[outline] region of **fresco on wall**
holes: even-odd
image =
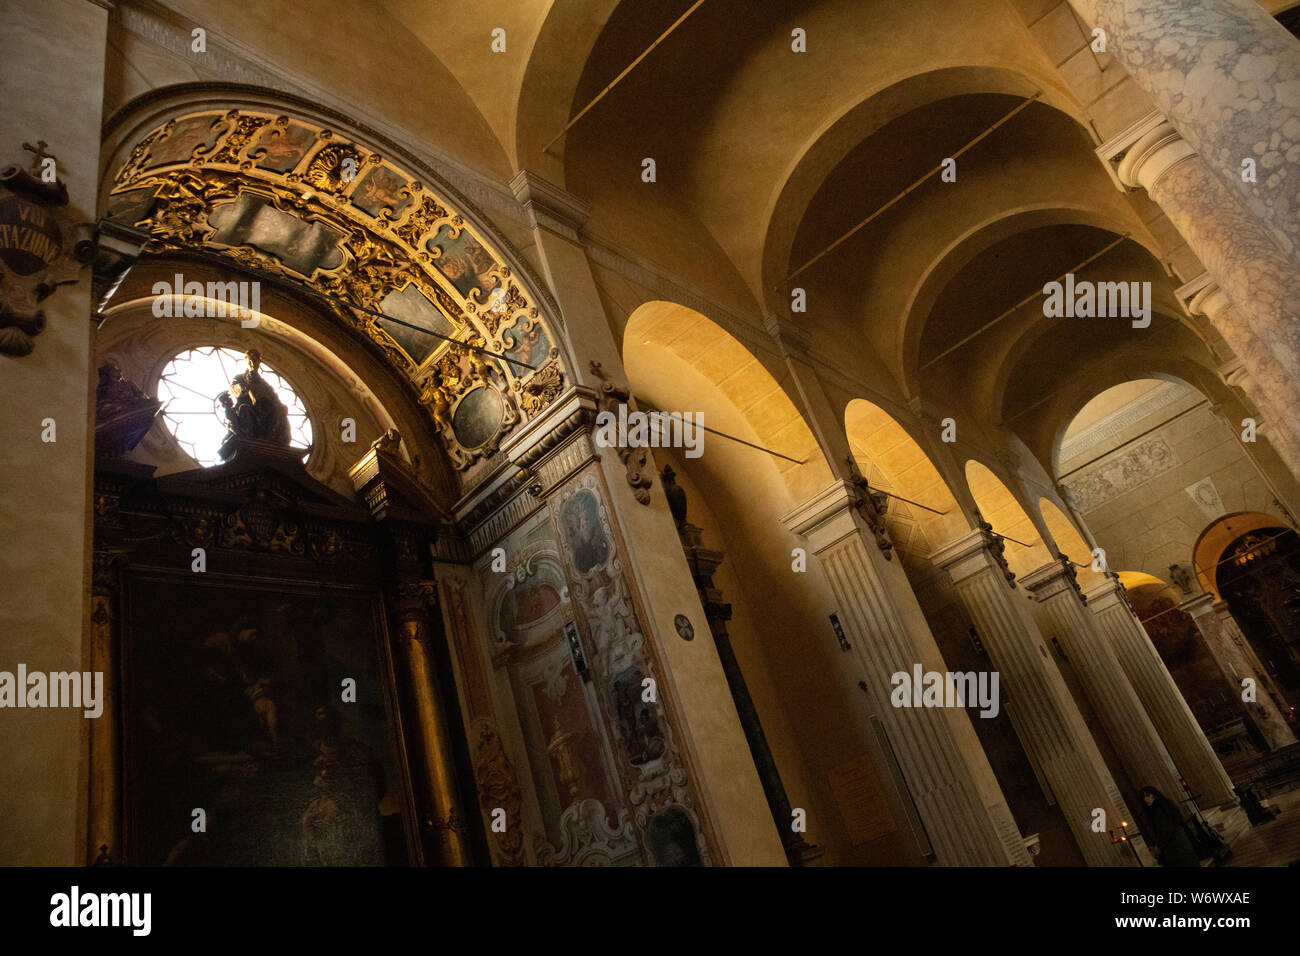
[[[386,218],[397,219],[413,201],[406,179],[387,167],[379,166],[364,177],[350,196],[351,202],[373,217],[379,217],[385,209],[389,210]]]
[[[602,526],[598,503],[593,493],[584,489],[571,497],[562,507],[560,519],[570,556],[579,574],[585,574],[604,564],[610,555],[612,545]]]
[[[485,301],[488,295],[499,283],[488,274],[496,265],[491,254],[464,229],[458,235],[450,224],[444,224],[427,243],[428,250],[435,253],[433,264],[464,297]],[[477,296],[470,295],[477,290]]]
[[[538,368],[549,358],[552,346],[550,340],[539,321],[522,314],[514,325],[502,332],[501,339],[506,357]]]
[[[452,427],[456,440],[467,449],[479,448],[496,436],[502,427],[505,413],[505,400],[497,389],[490,386],[481,386],[466,393],[457,406],[452,416]]]
[[[178,121],[170,134],[151,146],[148,168],[182,162],[189,160],[196,147],[202,146],[209,147],[215,144],[218,135],[213,131],[213,126],[218,117],[213,115],[203,115]]]
[[[653,817],[648,825],[649,837],[656,864],[660,866],[700,866],[702,862],[697,844],[694,826],[688,816],[679,809],[671,808]]]
[[[629,668],[617,677],[613,684],[620,733],[630,763],[639,766],[662,756],[665,749],[665,740],[655,708],[642,699],[644,674],[639,668]]]
[[[129,583],[123,673],[125,807],[133,862],[144,865],[383,865],[407,863],[401,814],[404,804],[386,699],[386,673],[379,648],[376,598],[330,590],[276,590],[141,579]],[[192,831],[193,808],[206,811],[206,832]],[[356,680],[355,703],[342,700],[343,678]]]
[[[216,230],[213,242],[231,246],[249,245],[278,259],[287,268],[304,276],[310,276],[316,269],[333,270],[343,264],[344,256],[338,245],[343,236],[321,221],[307,222],[274,208],[264,197],[245,191],[233,202],[214,208],[208,218]]]
[[[533,701],[539,726],[546,744],[546,758],[549,765],[551,781],[561,810],[586,798],[595,798],[607,810],[614,804],[604,772],[599,744],[583,691],[583,684],[571,661],[566,661],[551,679],[538,681],[532,685]]]
[[[290,123],[285,126],[272,125],[262,131],[257,146],[250,150],[248,155],[253,158],[259,167],[277,172],[284,173],[294,168],[316,141],[315,131],[298,124]]]
[[[423,364],[433,352],[446,341],[442,336],[452,336],[455,327],[412,281],[400,290],[391,292],[379,303],[379,310],[390,318],[377,319],[377,323],[392,337],[414,363]]]

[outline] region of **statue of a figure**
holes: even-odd
[[[247,369],[234,377],[227,392],[218,398],[223,407],[228,435],[218,451],[222,460],[228,460],[233,456],[238,438],[251,438],[286,446],[292,441],[288,417],[288,410],[273,388],[260,374],[261,356],[258,350],[252,349],[246,355]]]

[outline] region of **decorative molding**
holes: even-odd
[[[1113,501],[1119,496],[1137,488],[1146,482],[1176,467],[1180,462],[1171,445],[1162,435],[1156,434],[1118,454],[1110,455],[1080,473],[1066,479],[1060,484],[1068,490],[1071,503],[1081,514],[1086,514]]]
[[[1160,409],[1192,394],[1187,387],[1173,382],[1163,382],[1142,396],[1099,420],[1073,437],[1062,442],[1060,453],[1060,461],[1063,468],[1071,459],[1076,458],[1110,438],[1139,423]]]

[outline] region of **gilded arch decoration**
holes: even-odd
[[[504,438],[520,424],[542,413],[568,381],[553,328],[505,261],[443,195],[372,147],[345,137],[319,121],[282,112],[268,105],[249,109],[208,108],[166,119],[137,141],[112,180],[106,218],[147,235],[144,252],[162,254],[200,249],[248,272],[288,281],[329,304],[329,312],[372,345],[408,382],[435,425],[454,467],[462,473],[495,454]]]

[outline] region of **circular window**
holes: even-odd
[[[233,379],[247,368],[244,353],[235,349],[212,346],[187,350],[174,356],[163,369],[157,388],[157,397],[164,405],[162,416],[169,430],[183,450],[203,467],[221,464],[219,449],[228,435],[225,410],[220,399],[226,394]],[[292,386],[273,368],[262,362],[259,374],[274,390],[287,409],[292,447],[307,449],[312,443],[312,429],[304,404]]]

